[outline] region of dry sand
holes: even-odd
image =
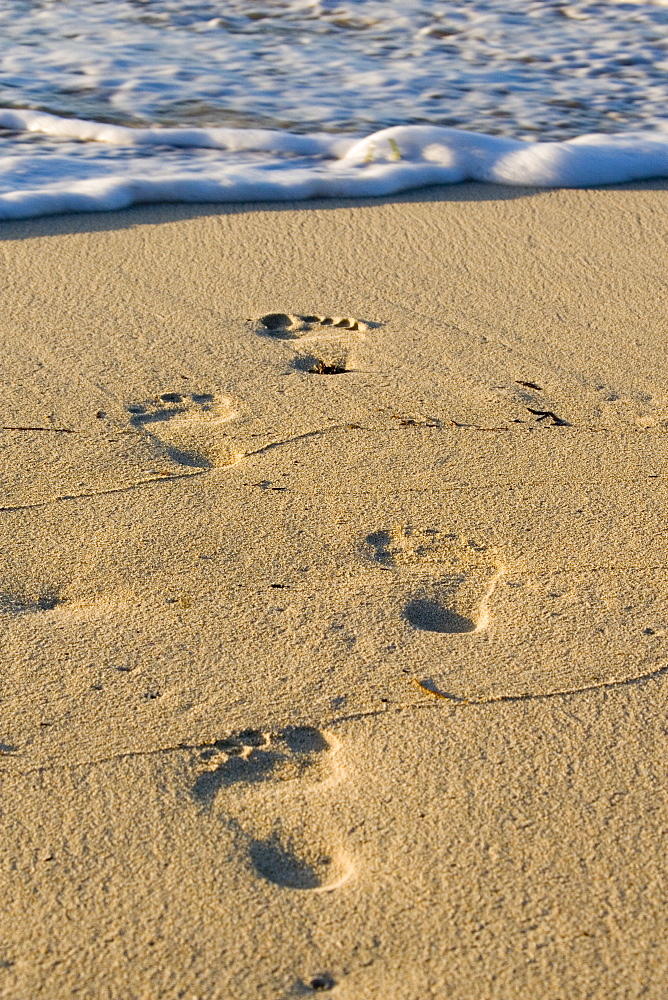
[[[415,193],[388,203],[165,207],[2,224],[2,369],[0,617],[2,624],[2,915],[0,995],[5,1000],[280,1000],[320,993],[345,1000],[563,1000],[665,997],[668,991],[666,750],[668,673],[666,255],[668,216],[665,184],[551,193],[471,186]],[[296,320],[261,318],[284,311]]]

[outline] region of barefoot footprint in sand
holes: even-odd
[[[126,407],[132,426],[140,430],[155,443],[163,454],[178,464],[195,469],[206,469],[229,464],[232,458],[231,452],[226,448],[220,427],[237,416],[228,398],[208,393],[194,393],[166,392],[150,401],[130,404]]]
[[[330,332],[332,328],[356,332],[362,334],[367,333],[373,324],[363,322],[352,317],[331,317],[312,315],[293,315],[285,313],[269,313],[259,318],[257,332],[263,335],[281,339],[296,339],[320,337]]]
[[[199,754],[199,775],[192,788],[193,797],[203,804],[211,803],[220,789],[239,783],[280,782],[295,780],[310,782],[324,782],[337,772],[333,761],[339,742],[331,735],[310,727],[288,727],[274,734],[252,729],[244,730],[218,741],[210,747],[202,748]]]
[[[244,730],[200,749],[193,761],[197,774],[190,791],[195,801],[208,810],[223,808],[228,822],[243,840],[250,866],[257,877],[284,888],[325,892],[335,889],[348,879],[352,871],[352,864],[334,838],[327,836],[322,822],[318,821],[309,799],[313,793],[325,790],[338,780],[340,773],[336,758],[340,743],[332,734],[310,727],[288,727],[276,733],[264,733],[258,730]],[[245,806],[246,794],[259,794],[265,792],[256,830],[252,834],[248,832],[246,819],[237,820],[235,812],[244,817],[250,812]],[[284,813],[290,816],[289,828],[283,817]]]
[[[504,569],[490,545],[433,528],[419,529],[408,526],[378,530],[366,537],[365,544],[374,561],[395,570],[405,578],[408,593],[402,612],[403,619],[415,629],[445,634],[479,633],[488,627],[490,620],[490,599]]]
[[[378,324],[358,320],[353,317],[306,315],[295,315],[277,312],[264,315],[256,322],[256,333],[279,340],[297,342],[293,367],[310,374],[325,375],[339,375],[349,372],[354,344],[360,342],[369,331]]]

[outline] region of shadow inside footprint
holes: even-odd
[[[347,373],[349,370],[345,368],[345,366],[335,363],[331,363],[324,361],[319,361],[307,370],[310,374],[331,375],[335,375]]]
[[[212,411],[216,400],[212,393],[192,393],[187,396],[178,392],[165,392],[150,402],[130,404],[125,408],[131,414],[130,423],[156,442],[167,457],[176,463],[193,469],[204,470],[213,468],[215,463],[206,454],[206,448],[199,448],[202,443],[206,444],[207,424],[215,425],[217,421]]]
[[[290,726],[268,738],[258,730],[247,730],[218,741],[200,752],[200,760],[204,762],[206,769],[199,774],[191,789],[192,797],[203,806],[210,806],[220,790],[238,783],[253,784],[270,780],[285,781],[309,775],[316,779],[322,772],[321,755],[331,750],[331,745],[320,730],[312,727]]]
[[[475,631],[476,625],[471,619],[443,606],[437,601],[425,598],[416,598],[408,603],[404,610],[403,616],[408,623],[417,629],[446,634],[467,633]]]
[[[214,799],[219,790],[239,782],[253,783],[265,780],[269,777],[274,769],[279,758],[276,754],[269,752],[258,752],[250,758],[232,756],[226,760],[216,770],[206,771],[199,775],[192,788],[192,794],[194,799],[204,804],[208,803]]]
[[[170,459],[175,462],[184,466],[199,469],[209,469],[213,468],[213,463],[207,458],[196,451],[192,450],[185,451],[171,446],[165,446],[165,452]]]
[[[289,846],[281,844],[278,836],[274,835],[267,840],[253,840],[250,845],[250,858],[257,873],[263,878],[275,884],[293,889],[310,890],[319,889],[326,881],[332,861],[328,856],[320,856],[308,861],[299,858]]]
[[[22,597],[17,595],[7,594],[0,594],[0,612],[8,612],[17,615],[27,613],[35,613],[52,610],[60,604],[61,600],[56,593],[44,593],[33,598]]]
[[[379,530],[368,535],[365,540],[367,544],[374,550],[373,557],[377,562],[385,564],[393,562],[391,548],[392,537],[389,531],[385,530]]]
[[[281,339],[296,339],[298,335],[296,331],[298,330],[300,317],[293,316],[283,313],[269,313],[259,319],[262,326],[261,332],[265,335]]]
[[[281,734],[284,741],[289,750],[294,753],[318,753],[326,751],[330,749],[330,745],[321,731],[313,727],[290,726],[283,730]]]
[[[140,427],[148,424],[166,422],[184,411],[181,409],[172,408],[150,413],[144,412],[142,407],[141,411],[138,404],[127,408],[133,415],[130,422],[134,425]]]

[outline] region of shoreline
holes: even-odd
[[[0,180],[0,221],[74,212],[108,212],[148,203],[208,203],[295,202],[302,199],[386,197],[440,185],[474,182],[546,189],[585,188],[668,178],[668,132],[665,127],[616,133],[587,133],[565,140],[533,140],[434,125],[397,125],[360,137],[322,133],[306,135],[270,129],[208,128],[134,128],[49,114],[0,108],[0,127],[9,130],[6,165]],[[42,139],[25,155],[25,139]],[[11,149],[14,129],[20,137],[15,149]]]

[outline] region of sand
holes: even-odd
[[[5,1000],[277,1000],[321,994],[345,1000],[665,998],[668,981],[666,751],[668,670],[666,256],[666,185],[646,184],[631,188],[549,192],[471,185],[417,192],[394,200],[280,205],[168,206],[4,224],[0,232],[3,358],[0,458],[4,483],[0,521],[2,908],[0,995]]]

